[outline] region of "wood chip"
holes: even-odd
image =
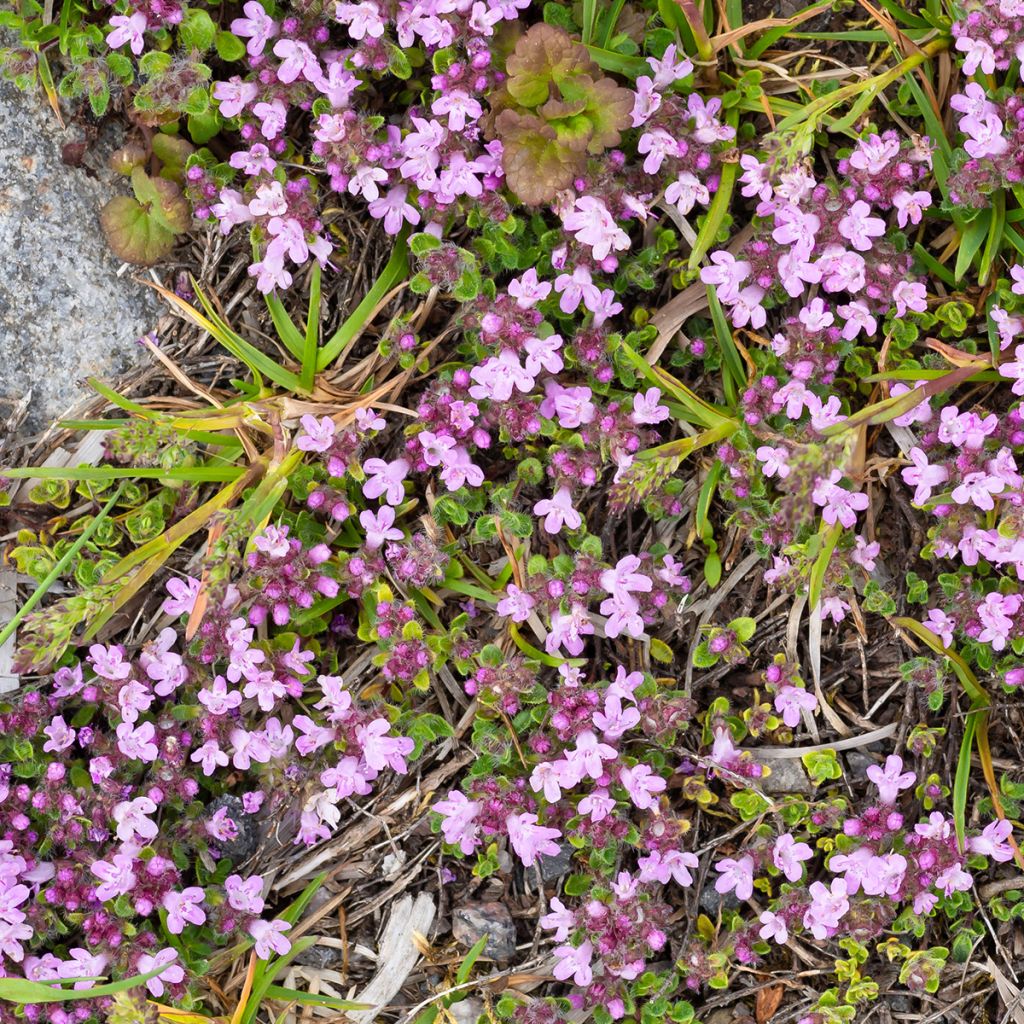
[[[398,993],[421,956],[413,936],[427,934],[433,922],[436,910],[433,898],[424,892],[414,897],[404,896],[394,904],[379,944],[377,958],[379,966],[376,974],[366,986],[355,998],[356,1002],[371,1004],[373,1009],[348,1012],[347,1017],[356,1024],[369,1024],[378,1019],[380,1009],[389,1004]]]

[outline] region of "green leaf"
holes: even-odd
[[[755,619],[748,617],[742,617],[731,620],[728,624],[728,628],[732,630],[736,635],[740,643],[745,643],[753,637],[756,629],[756,623]]]
[[[489,940],[490,936],[485,933],[474,945],[469,951],[456,973],[456,985],[463,985],[468,981],[472,968],[476,961],[482,954]]]
[[[385,296],[408,274],[408,248],[406,244],[407,231],[403,229],[395,239],[391,257],[373,286],[356,308],[335,333],[320,349],[317,361],[317,371],[321,372],[341,358],[348,348],[358,340],[372,315]]]
[[[218,31],[211,17],[206,11],[196,8],[189,8],[179,27],[179,38],[183,46],[188,50],[193,50],[203,54],[212,47]]]
[[[223,123],[219,113],[212,108],[201,114],[189,114],[187,118],[188,133],[196,145],[203,145],[218,134],[221,130]]]
[[[0,978],[0,1000],[20,1005],[40,1003],[55,1003],[84,1000],[114,995],[135,988],[164,972],[170,964],[146,973],[125,978],[115,982],[96,986],[83,990],[64,989],[22,978]],[[62,980],[59,984],[67,984],[90,979],[81,978]]]
[[[672,662],[674,658],[674,654],[671,648],[659,639],[652,637],[649,644],[651,657],[655,660],[664,664],[668,664]]]
[[[962,234],[953,276],[957,282],[961,282],[986,238],[992,224],[993,214],[991,209],[985,209],[967,225]]]
[[[232,33],[224,30],[218,30],[215,35],[214,42],[218,55],[222,60],[229,62],[239,61],[246,55],[245,43]]]

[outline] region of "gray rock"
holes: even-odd
[[[344,962],[344,951],[339,948],[315,943],[297,954],[294,961],[298,964],[318,969],[325,969],[334,967]]]
[[[4,370],[0,390],[0,419],[31,389],[32,397],[23,431],[30,432],[45,427],[87,393],[77,383],[89,375],[112,377],[146,355],[133,341],[156,325],[160,307],[150,290],[130,279],[137,267],[118,278],[119,263],[107,247],[99,226],[98,211],[111,197],[125,190],[107,175],[95,176],[61,162],[62,147],[82,140],[83,130],[72,127],[62,130],[42,93],[27,94],[0,78],[0,249],[4,254],[4,272],[0,277],[0,365]],[[86,165],[99,168],[105,160],[103,147],[86,157]]]
[[[453,934],[457,941],[468,948],[472,948],[483,936],[488,935],[488,940],[482,955],[497,961],[506,962],[514,959],[516,948],[516,928],[510,913],[504,903],[492,902],[467,902],[453,910]]]
[[[239,865],[253,855],[259,845],[259,828],[254,816],[245,812],[242,802],[238,797],[230,794],[224,794],[212,801],[207,808],[207,816],[210,817],[223,807],[226,811],[227,815],[234,823],[238,830],[237,836],[232,840],[225,842],[212,841],[216,847],[232,860],[234,864]]]
[[[476,1024],[486,1012],[483,1001],[475,997],[471,996],[454,1003],[447,1011],[457,1024]]]
[[[562,843],[559,848],[559,853],[552,855],[540,855],[537,862],[542,881],[546,882],[553,881],[567,874],[571,869],[574,850],[568,843]]]
[[[698,900],[699,909],[713,918],[723,909],[728,910],[737,910],[742,906],[740,902],[732,891],[720,895],[716,890],[714,880],[708,880],[701,890]]]
[[[806,773],[801,762],[797,759],[773,759],[764,759],[770,770],[770,774],[758,780],[758,787],[767,795],[795,794],[812,795],[815,788]]]

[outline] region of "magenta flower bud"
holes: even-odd
[[[314,565],[318,565],[327,561],[331,556],[331,551],[328,545],[321,543],[309,550],[308,555],[310,562]]]

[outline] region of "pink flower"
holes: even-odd
[[[264,907],[264,901],[262,897],[263,881],[261,877],[257,875],[244,879],[238,874],[232,874],[225,880],[224,887],[228,903],[231,908],[241,913],[253,915],[257,915],[261,913]]]
[[[677,62],[677,49],[675,43],[671,43],[665,50],[661,58],[647,57],[647,63],[654,72],[653,86],[657,89],[663,89],[693,72],[693,63],[684,56]]]
[[[401,540],[404,535],[402,531],[394,526],[395,518],[395,510],[389,506],[382,506],[376,514],[369,510],[364,510],[360,515],[359,520],[360,524],[366,532],[366,545],[369,550],[376,550],[381,547],[386,540]]]
[[[758,934],[765,941],[771,940],[780,945],[785,944],[788,940],[788,929],[784,918],[770,911],[764,911],[759,915],[759,920],[762,925]]]
[[[362,755],[367,765],[377,771],[381,771],[388,767],[401,774],[406,774],[408,770],[405,758],[414,749],[414,742],[406,737],[389,737],[390,723],[383,719],[376,719],[367,725],[356,728],[356,738],[362,749]]]
[[[95,888],[96,897],[103,902],[132,891],[138,881],[133,869],[134,863],[134,856],[122,852],[113,854],[110,863],[98,861],[92,863],[90,869],[102,883]]]
[[[563,945],[555,948],[553,952],[558,961],[552,969],[552,973],[556,979],[564,981],[572,978],[575,984],[581,987],[588,987],[593,979],[591,963],[593,956],[593,947],[590,941],[586,940],[578,947]]]
[[[215,83],[212,91],[213,97],[219,101],[219,112],[226,118],[235,117],[259,95],[259,87],[256,83],[243,81],[237,74],[225,81],[219,81]]]
[[[433,809],[442,816],[441,829],[446,843],[459,846],[463,854],[470,855],[481,844],[480,827],[475,821],[482,808],[482,804],[476,801],[470,801],[461,791],[451,790],[446,799],[433,804]]]
[[[464,446],[458,445],[445,458],[444,465],[440,476],[449,491],[453,491],[465,485],[472,487],[480,487],[484,481],[483,470],[472,461],[468,451]]]
[[[952,498],[957,504],[962,505],[970,503],[985,511],[991,511],[995,507],[993,495],[1001,493],[1005,488],[1005,481],[997,477],[984,472],[974,472],[966,475],[961,482],[952,492]]]
[[[943,466],[929,464],[928,457],[921,448],[914,446],[909,453],[913,466],[902,470],[901,474],[904,480],[908,485],[916,487],[914,502],[918,505],[923,505],[930,499],[933,488],[939,486],[947,481],[949,477],[948,470]]]
[[[845,216],[841,218],[838,224],[838,232],[851,243],[855,249],[863,252],[871,249],[873,238],[885,235],[885,222],[879,218],[870,217],[871,208],[868,203],[858,199],[849,209]]]
[[[139,10],[129,16],[116,14],[110,17],[110,25],[115,27],[106,37],[107,44],[113,49],[118,49],[128,43],[133,54],[137,56],[142,53],[145,45],[143,35],[148,26],[146,15]]]
[[[191,762],[201,764],[204,775],[208,777],[214,774],[218,767],[226,767],[230,760],[227,754],[221,750],[216,740],[211,739],[193,751],[189,758]]]
[[[555,374],[560,373],[564,366],[564,362],[559,350],[563,347],[563,338],[558,334],[551,334],[544,338],[534,337],[527,338],[524,344],[526,355],[524,363],[526,372],[534,376],[538,375],[543,369],[550,373]]]
[[[574,429],[584,424],[592,422],[598,410],[591,400],[592,393],[590,388],[583,386],[566,388],[551,378],[545,383],[545,397],[539,408],[541,415],[551,418],[557,417],[559,425],[567,429]]]
[[[77,734],[76,730],[69,728],[62,715],[51,718],[50,724],[43,729],[44,734],[49,738],[43,746],[43,752],[59,753],[69,748],[74,742]]]
[[[167,913],[166,923],[167,929],[171,934],[177,935],[182,933],[186,924],[201,925],[206,921],[206,915],[199,905],[205,899],[205,894],[202,888],[193,886],[178,892],[172,891],[167,893],[163,899],[163,906]]]
[[[620,229],[602,200],[591,196],[584,196],[575,200],[573,209],[563,216],[563,223],[566,231],[573,233],[579,244],[591,246],[593,259],[599,262],[605,259],[613,250],[619,251],[630,248],[630,241],[628,235]]]
[[[548,282],[542,282],[538,280],[537,272],[534,268],[530,268],[519,277],[510,281],[507,290],[509,295],[516,299],[517,306],[522,309],[532,308],[539,301],[546,299],[552,290],[552,284]]]
[[[537,815],[532,813],[522,813],[515,815],[511,815],[505,820],[511,846],[524,865],[529,867],[535,864],[538,857],[543,855],[554,856],[560,852],[560,847],[553,841],[561,837],[561,833],[558,829],[545,827],[538,824]]]
[[[354,40],[362,40],[368,36],[372,39],[380,38],[384,34],[385,24],[381,17],[378,5],[372,0],[364,0],[359,3],[336,3],[334,13],[334,18],[343,24],[347,25],[349,34]]]
[[[564,486],[559,488],[551,499],[543,499],[537,502],[532,510],[537,517],[544,517],[543,525],[546,532],[553,535],[559,533],[565,525],[571,530],[580,528],[582,521],[580,513],[573,508],[569,489]]]
[[[1024,295],[1024,265],[1014,265],[1009,268],[1010,275],[1013,281],[1011,287],[1011,291],[1015,294],[1020,295]]]
[[[231,31],[235,34],[249,39],[246,49],[250,56],[257,56],[261,54],[267,42],[278,33],[278,25],[266,12],[259,0],[250,0],[243,7],[245,18],[234,19],[231,24]]]
[[[839,471],[835,469],[828,480],[819,479],[812,495],[814,502],[823,508],[822,516],[827,525],[834,525],[838,522],[846,529],[852,528],[856,523],[856,512],[866,510],[870,502],[866,494],[855,492],[851,492],[838,485]]]
[[[939,609],[930,609],[923,625],[936,635],[941,641],[943,646],[948,648],[953,643],[953,632],[956,627],[955,620]]]
[[[876,565],[875,560],[881,551],[879,542],[868,543],[861,534],[855,536],[855,547],[850,553],[851,560],[856,564],[860,565],[869,573],[874,571]]]
[[[155,742],[155,727],[152,722],[144,722],[136,728],[131,723],[123,722],[117,726],[116,732],[118,749],[126,758],[139,760],[145,763],[150,763],[156,760],[159,753],[159,749]]]
[[[300,77],[311,83],[317,82],[324,74],[319,61],[307,44],[297,40],[282,38],[274,46],[273,51],[282,61],[277,70],[277,76],[280,82],[290,84]]]
[[[404,500],[405,494],[403,483],[409,473],[410,465],[403,457],[387,462],[377,458],[373,458],[366,461],[363,467],[368,477],[361,488],[364,496],[371,499],[383,496],[389,505],[397,506]]]
[[[732,322],[735,327],[744,327],[748,325],[754,330],[758,330],[764,327],[767,317],[766,310],[760,304],[765,294],[764,290],[756,285],[750,285],[741,290],[735,297],[731,305],[731,312]]]
[[[1011,861],[1014,856],[1013,850],[1007,841],[1012,832],[1012,823],[1006,820],[998,820],[986,825],[980,835],[970,837],[967,841],[968,849],[973,853],[989,857],[999,863],[1005,863]]]
[[[790,833],[784,833],[777,838],[772,851],[772,857],[775,867],[781,871],[789,882],[798,882],[803,877],[803,869],[802,864],[813,857],[813,851],[808,844],[801,842],[796,842]]]
[[[910,788],[916,780],[916,774],[911,771],[902,773],[903,763],[901,758],[897,755],[888,755],[884,767],[877,765],[872,765],[868,767],[866,772],[867,778],[875,784],[879,791],[879,799],[884,804],[894,804],[900,791]]]
[[[498,356],[489,358],[482,365],[473,367],[470,372],[470,377],[475,383],[469,390],[470,396],[476,400],[489,399],[500,402],[508,401],[515,389],[525,394],[534,388],[535,378],[522,366],[517,355],[508,349],[502,349]]]
[[[641,810],[649,809],[657,806],[656,794],[665,790],[667,784],[664,778],[652,772],[649,766],[641,763],[631,768],[626,767],[620,770],[620,781],[627,791],[634,806]]]
[[[707,205],[710,201],[710,193],[706,185],[701,182],[691,172],[682,172],[677,177],[667,188],[665,192],[665,201],[670,204],[675,205],[683,216],[687,215],[697,203]]]
[[[261,132],[265,138],[272,140],[283,134],[287,118],[288,109],[281,99],[275,99],[270,102],[260,102],[253,105],[252,112],[261,122]]]
[[[828,888],[820,881],[812,883],[809,889],[812,901],[803,918],[804,927],[810,930],[815,939],[822,941],[830,937],[838,927],[841,919],[848,912],[850,907],[845,879],[835,877]]]
[[[560,295],[559,307],[564,313],[569,314],[575,312],[583,300],[588,306],[596,300],[600,293],[600,289],[593,283],[591,271],[587,268],[582,266],[574,269],[571,275],[566,273],[559,275],[554,282],[554,291]]]
[[[788,463],[789,452],[783,447],[759,446],[755,453],[757,460],[762,463],[765,476],[770,477],[777,475],[780,479],[784,479],[791,473],[791,468]]]
[[[499,601],[496,608],[498,615],[511,617],[514,622],[519,623],[526,621],[536,604],[536,600],[528,593],[522,590],[511,582],[506,589],[506,597]]]
[[[604,761],[614,761],[618,755],[614,748],[598,740],[593,731],[586,729],[578,735],[575,747],[566,751],[564,755],[566,761],[574,770],[579,778],[588,777],[598,781],[605,774]]]
[[[588,815],[593,822],[597,823],[607,818],[615,808],[616,800],[610,796],[606,789],[600,788],[594,790],[583,798],[578,805],[579,813]]]
[[[612,740],[617,739],[639,724],[641,717],[640,712],[634,707],[623,709],[621,696],[616,692],[606,692],[603,712],[595,712],[592,719],[595,726],[600,729],[605,739]]]
[[[893,289],[893,299],[895,303],[897,316],[903,317],[908,309],[918,312],[923,312],[927,311],[926,291],[925,286],[918,282],[909,282],[905,280],[900,280]]]
[[[555,931],[554,940],[558,942],[564,942],[568,937],[571,931],[575,927],[576,915],[566,907],[558,897],[552,897],[549,904],[552,910],[539,920],[540,926],[545,929]]]
[[[636,424],[656,424],[669,418],[671,414],[668,407],[660,404],[661,392],[659,388],[653,387],[644,392],[635,394],[633,400],[633,411],[629,418]]]
[[[775,696],[774,705],[776,710],[782,715],[784,723],[790,728],[794,728],[799,724],[801,717],[801,710],[806,710],[812,714],[817,710],[817,699],[813,693],[804,688],[800,688],[789,685],[783,685]]]
[[[310,414],[302,415],[301,424],[303,432],[296,441],[296,447],[303,451],[321,453],[327,451],[333,443],[336,429],[334,422],[329,416],[324,416],[319,420]]]
[[[908,221],[915,225],[921,223],[923,211],[932,205],[932,197],[928,191],[919,191],[912,193],[902,190],[893,195],[893,204],[897,212],[897,223],[902,228],[906,227]]]
[[[146,982],[146,987],[152,995],[158,998],[164,994],[166,985],[176,985],[182,983],[185,977],[184,971],[180,964],[174,963],[177,959],[177,952],[170,948],[165,948],[154,955],[144,954],[139,958],[136,969],[141,974],[147,974],[155,970],[160,970],[159,974]]]
[[[875,333],[877,326],[877,321],[865,304],[855,300],[847,304],[838,306],[837,311],[845,321],[842,331],[843,340],[852,341],[862,330],[869,336]]]
[[[551,615],[551,627],[545,642],[545,650],[552,655],[562,646],[575,658],[584,650],[583,636],[594,634],[594,625],[590,618],[584,605],[577,603],[573,603],[568,614],[558,611]]]
[[[398,235],[404,222],[416,226],[420,221],[420,215],[417,209],[407,201],[408,188],[405,184],[392,187],[383,195],[373,199],[368,206],[368,211],[373,218],[383,220],[385,232],[389,235]]]
[[[753,895],[754,859],[748,855],[744,855],[738,860],[726,858],[718,862],[714,867],[720,876],[715,883],[716,892],[724,894],[734,890],[738,900],[745,901]]]
[[[673,878],[681,887],[687,887],[693,884],[693,877],[691,871],[699,866],[698,858],[692,853],[671,849],[664,853],[654,850],[647,856],[638,859],[639,877],[641,882],[659,882],[666,885]]]
[[[820,605],[820,617],[823,623],[827,618],[831,617],[836,624],[840,623],[845,617],[850,608],[849,604],[836,595],[830,595],[823,598]]]
[[[751,264],[745,261],[737,261],[733,255],[723,249],[710,254],[711,265],[701,269],[700,276],[702,283],[715,286],[717,295],[721,302],[729,304],[735,301],[739,293],[739,285],[751,275]]]
[[[287,921],[276,919],[270,922],[257,918],[248,925],[248,931],[254,940],[254,947],[257,957],[264,960],[269,960],[272,952],[282,956],[286,955],[291,949],[291,942],[283,935],[292,927]]]
[[[459,133],[463,132],[468,121],[476,121],[483,113],[482,107],[478,101],[462,89],[454,88],[443,94],[433,101],[431,108],[432,113],[439,116],[448,114],[448,127],[450,131]]]

